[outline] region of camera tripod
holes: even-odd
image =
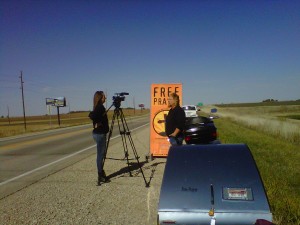
[[[133,140],[131,136],[131,133],[128,127],[125,117],[121,108],[117,105],[114,111],[108,137],[106,148],[104,154],[102,165],[102,168],[104,168],[104,165],[109,145],[113,130],[115,122],[116,119],[118,121],[117,122],[119,130],[122,140],[123,148],[125,156],[127,163],[128,171],[130,176],[132,177],[131,169],[130,168],[130,164],[128,156],[129,156],[128,149],[128,145],[126,137],[126,135],[128,139],[132,149],[139,168],[144,180],[146,187],[149,187],[149,183],[147,182],[141,166],[139,161],[139,157],[136,150]],[[107,110],[108,111],[114,104]]]

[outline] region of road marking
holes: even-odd
[[[47,164],[32,170],[15,177],[7,180],[3,182],[0,183],[0,186],[4,185],[21,178],[25,176],[29,175],[35,172],[50,166],[64,160],[79,154],[88,150],[92,148],[96,147],[96,145],[92,145],[92,146],[86,148],[78,151],[69,155],[66,156],[62,158]],[[148,125],[150,124],[148,123],[138,127],[134,128],[132,131],[139,129]],[[120,135],[118,135],[116,136],[111,138],[112,141],[114,139],[120,137]]]

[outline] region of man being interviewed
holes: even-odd
[[[169,141],[171,145],[182,145],[184,137],[183,132],[183,131],[185,124],[185,114],[184,110],[180,107],[180,101],[179,96],[175,93],[171,93],[168,99],[168,107],[170,107],[169,113],[168,114],[166,118],[166,133],[169,138]]]

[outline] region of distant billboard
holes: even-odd
[[[58,97],[56,98],[46,98],[46,105],[49,105],[59,107],[65,107],[66,105],[66,98],[64,97]]]

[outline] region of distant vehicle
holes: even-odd
[[[194,105],[186,105],[182,106],[182,107],[185,112],[186,117],[197,117],[198,115],[197,116],[197,111],[198,111],[196,106]]]
[[[184,130],[185,140],[186,144],[219,144],[220,142],[217,138],[217,129],[212,119],[202,116],[198,116],[196,117],[187,117],[186,119],[185,132]]]

